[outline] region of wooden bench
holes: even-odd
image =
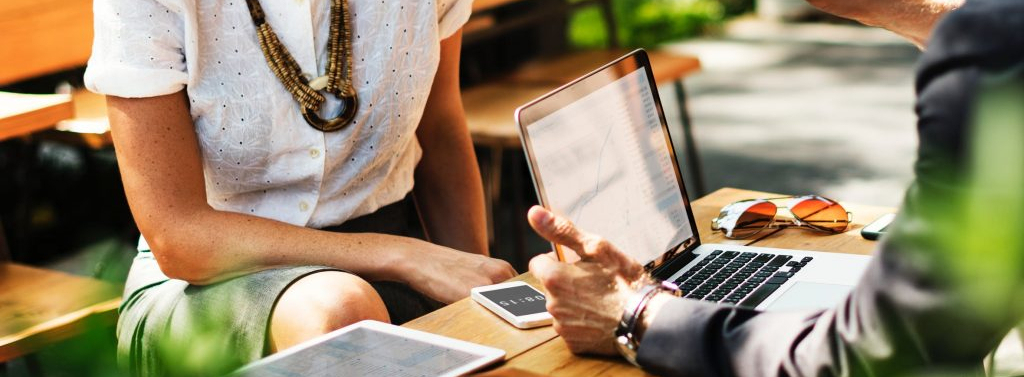
[[[99,280],[13,263],[4,230],[0,223],[0,364],[15,358],[28,355],[44,347],[80,334],[91,326],[111,326],[116,320],[116,310],[120,302],[120,287]],[[35,77],[85,65],[91,52],[92,38],[92,0],[5,0],[0,3],[0,85],[6,85]],[[39,95],[0,93],[0,140],[24,138],[73,117],[76,110],[72,102],[72,96],[63,94]],[[23,160],[27,160],[32,154],[22,154]]]
[[[489,223],[488,232],[493,243],[495,209],[501,198],[503,156],[506,150],[519,150],[521,146],[513,114],[516,108],[629,52],[619,47],[616,25],[610,0],[587,0],[568,2],[546,2],[529,11],[518,13],[512,17],[497,17],[503,9],[518,4],[522,0],[475,0],[474,14],[464,28],[464,44],[469,45],[489,42],[510,32],[519,31],[569,17],[577,10],[589,7],[598,7],[603,15],[609,42],[608,48],[582,51],[567,51],[533,60],[496,79],[463,89],[462,96],[469,128],[474,142],[478,147],[489,151],[489,163],[485,168],[485,192]],[[700,62],[696,57],[665,52],[654,49],[648,51],[657,85],[674,85],[680,117],[681,129],[672,129],[677,149],[681,149],[688,180],[696,191],[693,196],[703,195],[705,188],[687,107],[683,79],[700,71]],[[521,180],[521,158],[513,158],[511,162],[513,186],[518,188]],[[521,264],[525,262],[523,239],[514,239]],[[522,208],[521,190],[513,190],[513,201],[518,213]],[[518,236],[522,234],[520,221],[513,221]]]

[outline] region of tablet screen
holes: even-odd
[[[307,376],[383,376],[396,377],[443,376],[459,370],[466,371],[466,365],[478,363],[489,357],[452,347],[448,347],[367,327],[358,327],[311,346],[242,371],[241,376],[286,376],[290,377]]]
[[[532,156],[531,162],[549,208],[572,221],[583,230],[603,236],[629,255],[645,264],[694,236],[673,158],[667,133],[663,126],[645,67],[639,66],[598,87],[590,80],[563,89],[563,93],[572,93],[571,101],[564,95],[552,101],[558,108],[528,124],[525,128]],[[617,65],[600,73],[606,76],[614,73]]]

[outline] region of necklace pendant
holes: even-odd
[[[326,88],[329,80],[327,75],[321,76],[314,79],[310,81],[308,85],[315,91],[320,91]]]
[[[326,120],[321,117],[314,109],[303,108],[303,115],[306,121],[314,128],[323,132],[332,132],[342,130],[353,121],[355,117],[358,104],[357,96],[353,95],[351,96],[337,97],[342,101],[343,107],[342,111],[335,118]]]

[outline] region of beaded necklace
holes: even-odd
[[[327,48],[329,56],[326,75],[311,80],[303,74],[301,68],[267,22],[265,14],[258,0],[246,0],[254,24],[256,28],[261,49],[271,70],[301,107],[304,118],[313,127],[324,132],[340,131],[354,119],[358,104],[357,97],[352,85],[352,60],[351,18],[347,0],[332,0],[329,36]],[[343,111],[334,118],[325,120],[317,114],[326,100],[321,90],[334,95],[343,102]]]

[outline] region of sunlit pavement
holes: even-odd
[[[913,69],[919,53],[917,48],[888,31],[858,26],[817,23],[781,24],[744,20],[728,24],[724,37],[697,39],[667,45],[668,49],[698,55],[704,66],[703,72],[686,82],[698,146],[709,188],[734,187],[784,193],[814,193],[858,203],[895,206],[899,204],[904,190],[912,178],[912,165],[917,144],[913,106]],[[671,88],[660,88],[669,118],[675,120]]]

